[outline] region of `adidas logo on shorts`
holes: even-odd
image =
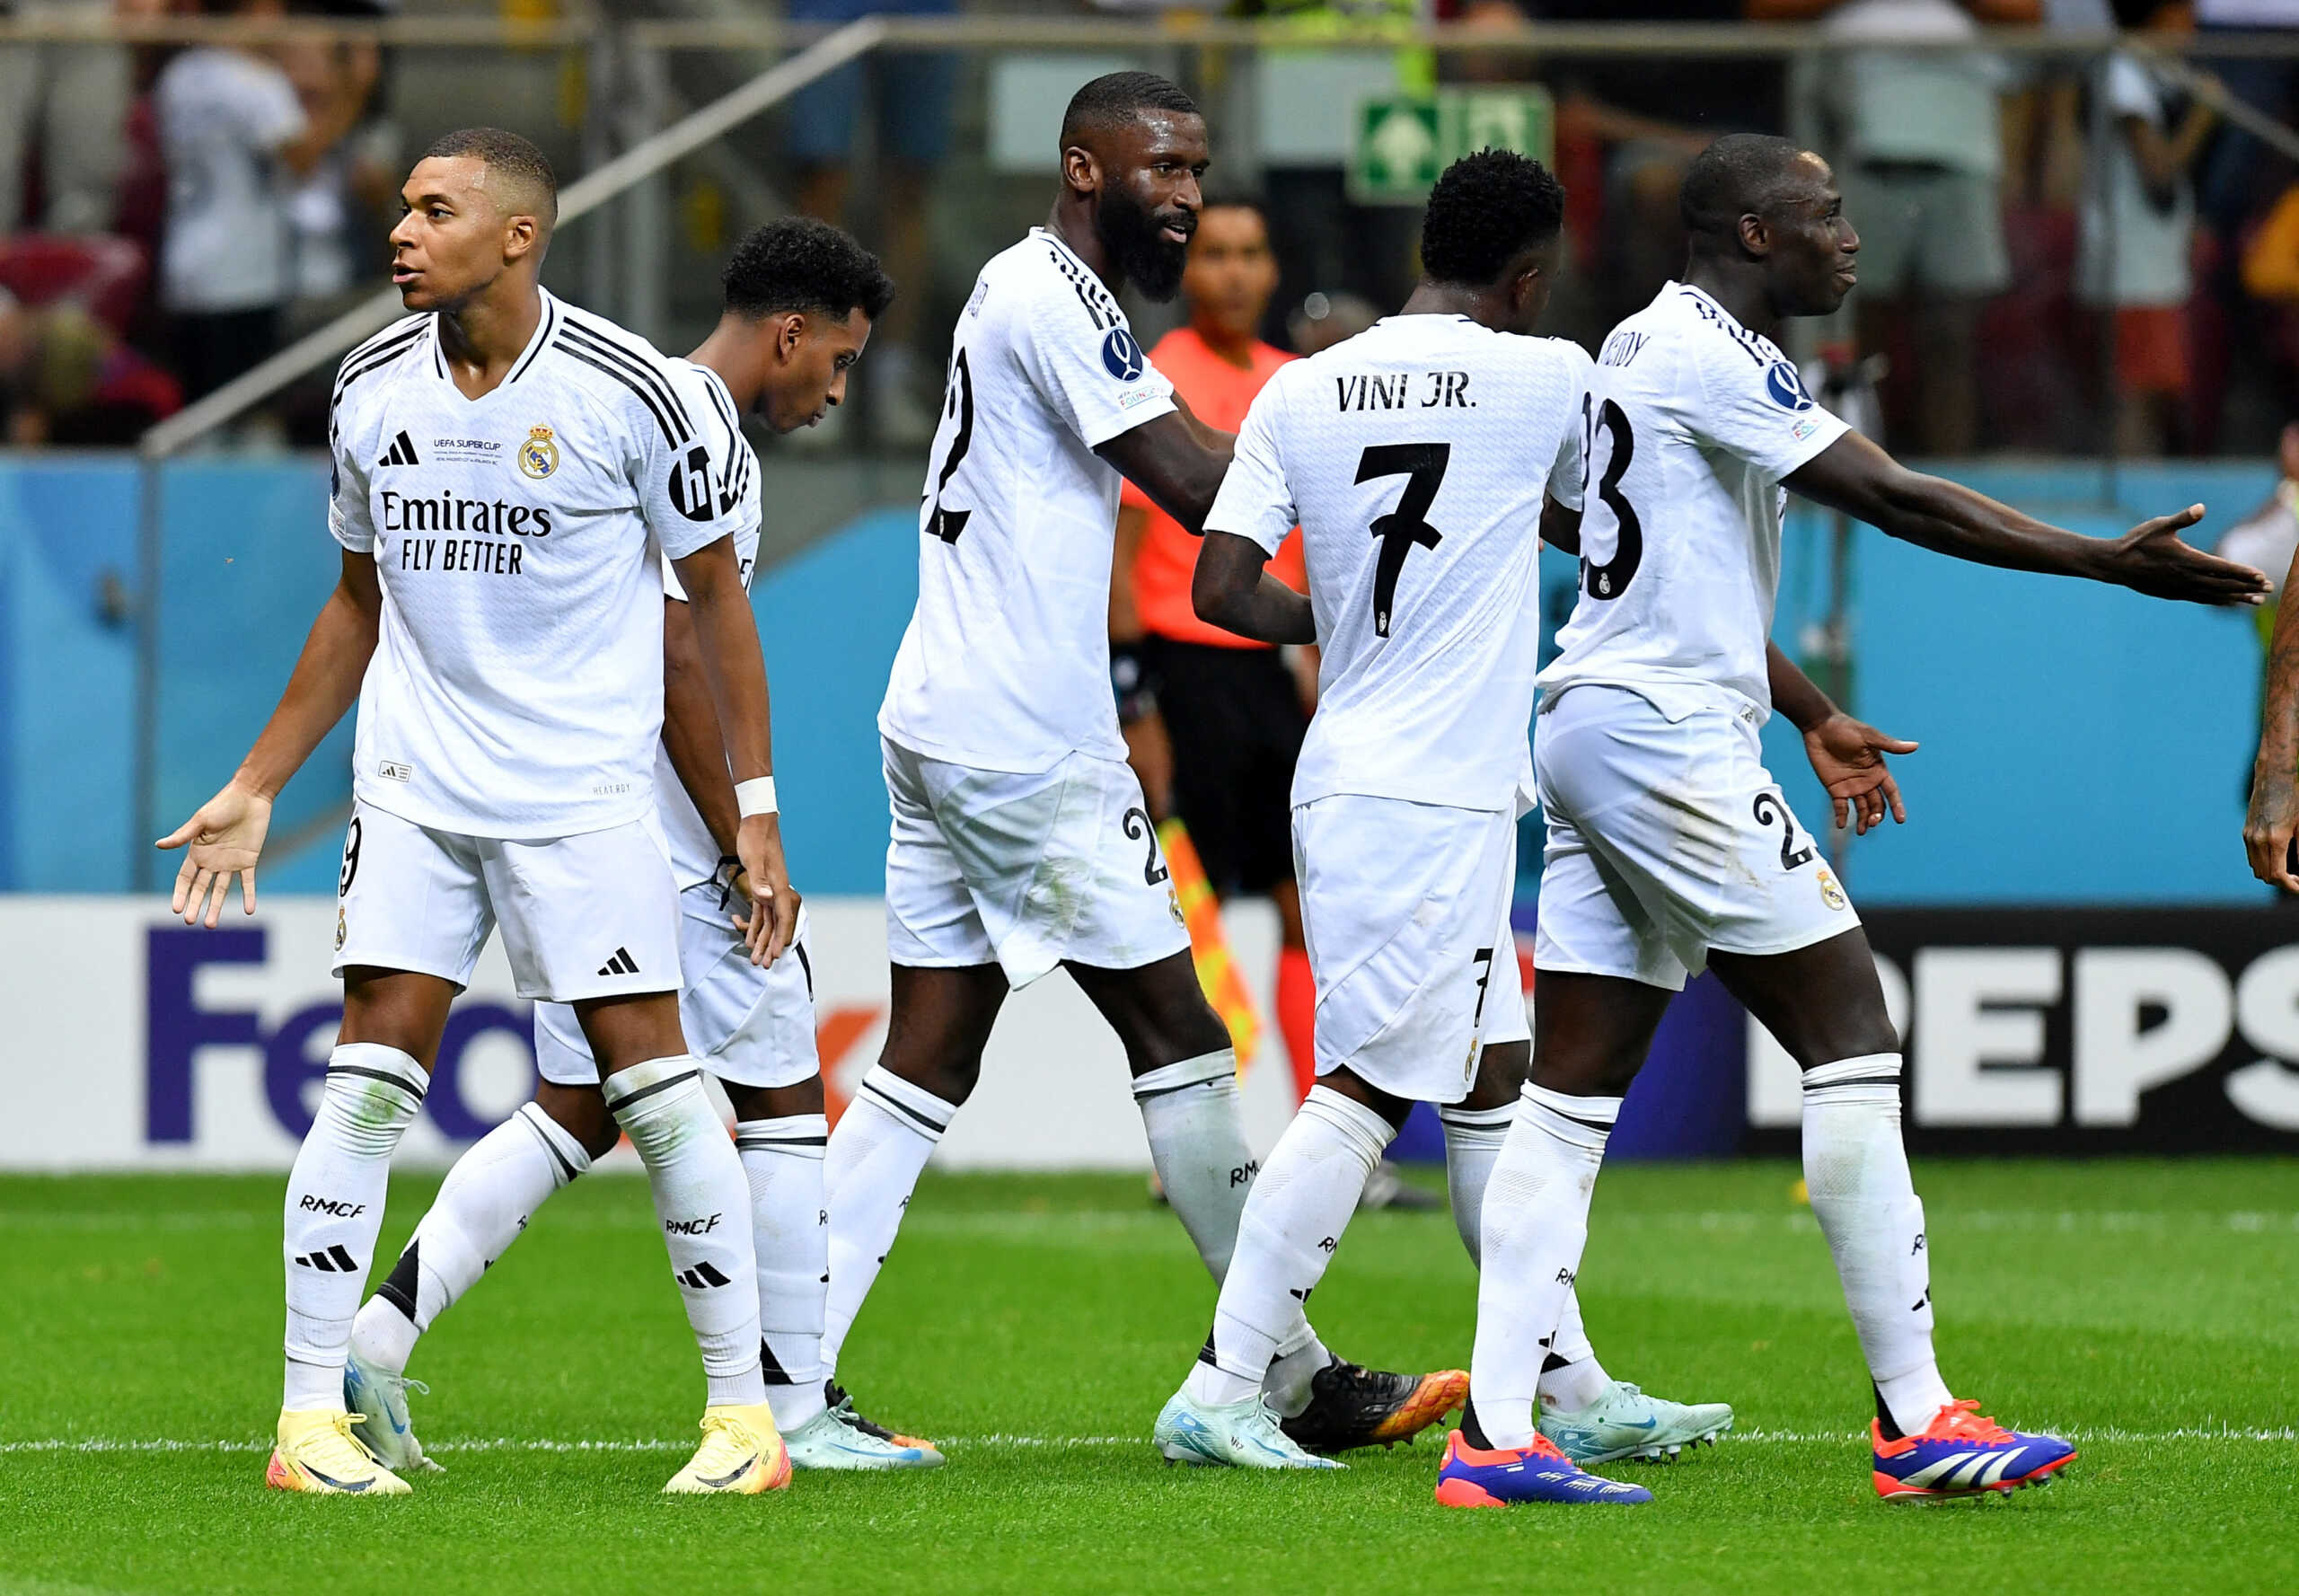
[[[608,962],[596,972],[601,976],[621,975],[639,973],[639,967],[626,948],[619,947]]]

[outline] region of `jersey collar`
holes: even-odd
[[[557,297],[539,286],[542,311],[536,329],[503,383],[482,400],[517,382],[531,370],[554,339],[564,318]],[[440,316],[436,313],[431,319],[429,336],[429,354],[436,378],[453,386],[453,380],[445,361],[440,334]],[[460,389],[455,389],[458,398],[462,397]]]

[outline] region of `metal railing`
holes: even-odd
[[[991,59],[1005,52],[1092,51],[1196,66],[1259,50],[1421,48],[1443,60],[1488,57],[1544,66],[1569,59],[1631,58],[1796,62],[1881,43],[1907,52],[1985,50],[2010,57],[2082,63],[2119,49],[2145,53],[2233,126],[2298,162],[2299,135],[2187,66],[2189,57],[2299,59],[2299,33],[2164,36],[1989,29],[1977,40],[1927,43],[1838,40],[1819,26],[1766,24],[1417,24],[1401,27],[1340,27],[1308,37],[1289,22],[1194,17],[1121,18],[981,14],[869,18],[835,30],[773,19],[624,20],[595,12],[549,22],[406,16],[370,20],[116,19],[62,13],[0,18],[0,48],[29,44],[264,45],[321,38],[410,50],[555,52],[585,68],[589,93],[581,132],[584,173],[560,194],[560,226],[592,219],[582,242],[595,287],[618,269],[634,327],[659,338],[671,256],[666,173],[829,74],[881,50],[929,49]],[[307,377],[401,312],[396,290],[383,288],[145,433],[137,448],[142,462],[133,857],[139,886],[153,880],[151,838],[158,829],[161,584],[165,547],[162,483],[163,463]],[[669,66],[684,58],[786,55],[691,112],[674,115]],[[600,220],[621,201],[620,238]]]

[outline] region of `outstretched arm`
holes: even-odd
[[[2289,597],[2291,577],[2286,576],[2286,601],[2279,604],[2269,648],[2262,700],[2261,726],[2245,826],[2245,842],[2252,872],[2260,880],[2291,892],[2299,892],[2299,874],[2292,869],[2293,841],[2299,833],[2299,604]],[[2292,575],[2299,575],[2299,555],[2295,557]]]
[[[1898,788],[1882,756],[1914,753],[1918,744],[1889,736],[1840,710],[1775,644],[1767,642],[1768,684],[1775,707],[1801,730],[1812,767],[1830,796],[1836,826],[1854,825],[1858,835],[1881,824],[1888,809],[1895,823],[1905,823],[1906,810]]]
[[[1205,532],[1193,577],[1192,606],[1200,619],[1245,637],[1270,644],[1306,644],[1317,641],[1311,601],[1265,570],[1271,553],[1251,539],[1230,533]]]
[[[754,618],[743,586],[731,535],[713,541],[672,564],[689,598],[700,670],[724,739],[723,749],[736,784],[772,777],[769,692]],[[778,815],[771,809],[738,818],[735,851],[750,879],[753,903],[768,913],[753,913],[743,924],[754,964],[770,964],[787,948],[795,934],[797,907],[784,857]]]
[[[1208,428],[1182,408],[1120,434],[1100,445],[1096,452],[1192,533],[1200,532],[1232,458],[1234,436]]]
[[[231,781],[173,833],[156,842],[161,850],[187,849],[171,903],[189,924],[200,919],[205,902],[205,925],[216,927],[233,874],[241,877],[244,912],[255,913],[255,871],[275,798],[319,743],[354,705],[378,637],[382,600],[380,584],[371,551],[343,550],[338,584],[312,627],[278,704]]]
[[[1906,469],[1865,436],[1848,431],[1785,480],[1800,494],[1925,548],[1980,564],[2098,580],[2157,597],[2216,604],[2262,602],[2269,583],[2258,570],[2203,553],[2181,541],[2176,533],[2202,518],[2201,505],[2145,522],[2120,538],[2093,540],[2033,519],[1961,485]]]

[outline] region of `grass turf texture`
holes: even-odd
[[[1824,1247],[1784,1164],[1611,1168],[1602,1179],[1581,1285],[1590,1325],[1612,1372],[1676,1397],[1734,1402],[1741,1433],[1676,1467],[1610,1466],[1656,1490],[1652,1507],[1457,1512],[1431,1505],[1438,1443],[1353,1456],[1350,1473],[1303,1477],[1167,1468],[1147,1444],[1150,1423],[1202,1336],[1213,1294],[1176,1222],[1128,1178],[929,1177],[847,1352],[843,1376],[872,1415],[946,1441],[950,1466],[934,1476],[802,1477],[777,1497],[676,1502],[656,1495],[692,1442],[701,1382],[639,1180],[592,1177],[555,1198],[518,1246],[418,1350],[418,1431],[452,1472],[418,1477],[412,1500],[353,1503],[266,1492],[260,1476],[277,1398],[280,1275],[277,1178],[0,1178],[0,1596],[304,1590],[339,1596],[475,1592],[810,1591],[1751,1590],[2033,1591],[2080,1581],[2111,1590],[2278,1590],[2299,1587],[2299,1505],[2291,1426],[2299,1414],[2299,1162],[1955,1164],[1923,1165],[1948,1373],[2009,1422],[2074,1431],[2083,1452],[2059,1483],[2004,1500],[1907,1506],[1873,1499],[1863,1441],[1868,1393]],[[1317,1323],[1344,1354],[1395,1368],[1466,1362],[1475,1283],[1444,1214],[1360,1218],[1316,1299]],[[393,1182],[383,1257],[405,1240],[434,1183]]]

